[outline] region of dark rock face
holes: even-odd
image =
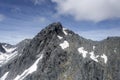
[[[0,52],[5,53],[6,52],[4,48],[3,49],[1,42],[0,45]]]
[[[23,50],[22,55],[13,60],[12,62],[5,65],[0,68],[0,77],[1,77],[7,72],[9,72],[5,80],[116,80],[120,80],[120,38],[118,37],[111,37],[99,42],[89,40],[85,39],[84,38],[79,36],[73,32],[69,30],[65,30],[60,23],[54,23],[49,25],[34,37],[32,40],[28,41],[29,43],[25,47]],[[43,55],[42,59],[37,63],[37,67],[32,68],[34,69],[36,68],[36,70],[31,73],[29,72],[32,65],[38,60],[41,55]],[[21,76],[17,79],[18,75]]]
[[[5,53],[6,52],[4,48],[3,49],[1,42],[0,45],[0,52]]]
[[[7,48],[12,48],[16,46],[14,45],[13,45],[6,43],[0,43]]]

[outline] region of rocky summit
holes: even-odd
[[[97,42],[99,41],[94,41],[86,39],[76,34],[72,31],[62,27],[61,23],[57,22],[58,23],[53,23],[49,25],[44,29],[39,32],[33,39],[27,41],[27,45],[21,43],[17,45],[19,52],[15,53],[18,54],[12,60],[1,66],[0,67],[0,80],[120,80],[120,37],[108,37],[107,39]],[[0,50],[5,51],[1,48],[0,46]]]

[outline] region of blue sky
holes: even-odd
[[[88,0],[63,0],[0,0],[0,42],[6,42],[11,44],[15,44],[22,40],[26,38],[32,38],[42,29],[49,24],[54,22],[58,22],[58,21],[62,23],[64,27],[65,27],[79,34],[79,35],[89,39],[96,40],[100,40],[104,39],[109,36],[120,36],[120,12],[119,5],[120,1],[118,0],[91,0],[91,2]]]

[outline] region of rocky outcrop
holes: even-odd
[[[48,25],[45,29],[41,30],[27,45],[23,50],[22,54],[11,62],[7,64],[0,68],[0,77],[2,78],[5,74],[7,75],[5,79],[6,80],[120,80],[120,64],[120,38],[118,37],[110,37],[100,42],[88,40],[82,37],[67,29],[63,28],[61,24],[59,23],[55,23]]]
[[[21,54],[26,46],[30,43],[31,39],[25,39],[23,40],[14,46],[18,47],[17,48],[18,53]]]
[[[5,53],[6,52],[4,48],[3,49],[1,42],[0,45],[0,52]]]

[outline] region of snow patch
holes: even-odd
[[[84,50],[84,47],[80,47],[79,49],[78,47],[78,51],[81,55],[82,53],[83,58],[85,58],[86,57],[88,52]]]
[[[93,50],[95,50],[96,46],[93,46]]]
[[[7,45],[8,44],[3,45],[6,47]]]
[[[13,48],[7,48],[4,46],[2,46],[5,50],[8,54],[9,53],[15,50],[16,48],[17,47]]]
[[[88,53],[89,55],[90,53],[90,58],[95,61],[98,62],[98,59],[96,59],[100,56],[99,55],[95,56],[94,51],[93,51],[89,53],[87,52],[89,51],[84,50],[84,47],[80,47],[79,49],[78,47],[78,51],[81,55],[82,53],[83,58],[86,58]]]
[[[1,61],[6,59],[8,55],[5,53],[1,53],[0,51],[0,61]]]
[[[103,58],[105,63],[107,63],[107,59],[108,60],[106,55],[104,54],[100,57]]]
[[[63,28],[63,32],[66,36],[67,35],[69,34],[65,31],[66,29],[67,28]]]
[[[59,47],[60,45],[62,49],[68,48],[69,46],[69,45],[68,41],[65,41],[59,45]]]
[[[86,58],[87,56],[87,54],[89,54],[91,59],[95,61],[95,62],[99,62],[98,58],[103,58],[104,60],[105,65],[106,64],[108,59],[107,60],[107,56],[104,54],[100,56],[101,55],[96,55],[95,56],[94,51],[89,52],[85,50],[84,51],[84,47],[80,47],[79,49],[78,47],[78,51],[81,55],[82,53],[83,58]],[[95,48],[95,46],[93,46],[93,51]]]
[[[41,54],[41,56],[35,61],[33,65],[24,71],[21,75],[16,75],[18,76],[14,79],[12,80],[22,80],[30,74],[31,74],[37,70],[37,65],[39,61],[43,58],[43,54]]]
[[[64,38],[58,35],[57,37],[60,39]]]
[[[117,48],[115,48],[114,51],[114,53],[117,53]]]
[[[90,58],[95,61],[98,62],[98,59],[96,59],[100,56],[99,55],[95,56],[94,51],[93,51],[88,54],[90,54]]]
[[[9,72],[6,72],[0,79],[1,80],[5,80],[6,79]]]
[[[10,54],[4,53],[0,53],[0,67],[4,64],[8,62],[8,61],[12,59],[19,54],[16,54],[19,52],[15,51],[14,53],[8,53]]]

